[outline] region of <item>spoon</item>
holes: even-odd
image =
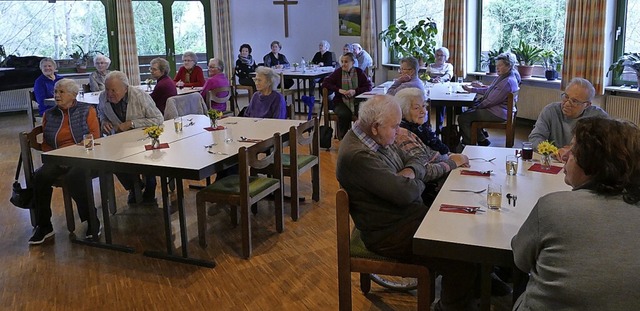
[[[491,162],[495,160],[496,159],[495,157],[490,159],[480,158],[472,158],[468,159],[471,161],[472,160],[481,160],[487,162]]]

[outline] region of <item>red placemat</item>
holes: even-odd
[[[440,207],[439,211],[456,213],[471,214],[476,214],[480,209],[480,207],[476,206],[465,206],[457,205],[445,204],[441,204]]]
[[[541,172],[543,173],[554,174],[558,174],[562,169],[562,167],[556,166],[550,166],[550,169],[544,169],[541,164],[537,163],[535,164],[533,164],[529,169],[529,171]]]
[[[145,149],[147,150],[151,150],[160,149],[169,148],[169,144],[167,143],[161,143],[157,148],[153,148],[152,145],[145,145]]]
[[[208,127],[204,128],[205,130],[210,131],[214,131],[221,130],[225,129],[225,127],[221,125],[220,125],[215,128],[212,127]]]
[[[483,176],[487,177],[491,175],[491,172],[489,171],[482,171],[466,170],[462,170],[461,173],[461,175],[481,176]]]

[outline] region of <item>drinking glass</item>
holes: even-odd
[[[227,127],[225,130],[225,140],[224,138],[225,143],[229,143],[233,142],[232,130],[231,129]]]
[[[177,117],[173,119],[174,123],[174,128],[176,133],[178,133],[182,132],[183,128],[183,126],[182,117]]]
[[[83,137],[83,145],[86,151],[93,150],[94,146],[94,138],[92,134],[84,134]]]
[[[462,77],[458,77],[457,79],[457,83],[461,85],[464,83],[464,78]]]
[[[85,95],[84,90],[79,90],[78,95],[79,93],[80,98],[84,99],[84,93]]]
[[[523,160],[526,161],[531,161],[533,156],[533,150],[532,143],[530,142],[523,142],[522,144],[522,148],[521,155]]]
[[[488,208],[493,209],[497,209],[498,211],[501,207],[502,195],[501,188],[501,184],[489,183],[487,187],[487,204]]]
[[[518,170],[518,158],[514,155],[509,155],[507,156],[506,157],[506,163],[505,161],[506,167],[506,171],[507,175],[516,175]]]

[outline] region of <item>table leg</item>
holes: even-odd
[[[490,275],[493,271],[493,265],[485,263],[481,264],[480,279],[480,285],[481,283],[480,290],[481,295],[480,302],[480,310],[485,311],[489,311],[491,304],[491,279]]]
[[[513,299],[512,303],[515,304],[515,303],[520,296],[525,290],[527,284],[529,280],[529,276],[528,273],[526,273],[517,268],[513,268]]]

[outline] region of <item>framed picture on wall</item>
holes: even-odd
[[[360,0],[338,0],[339,28],[339,36],[360,36],[361,32],[361,4]]]

